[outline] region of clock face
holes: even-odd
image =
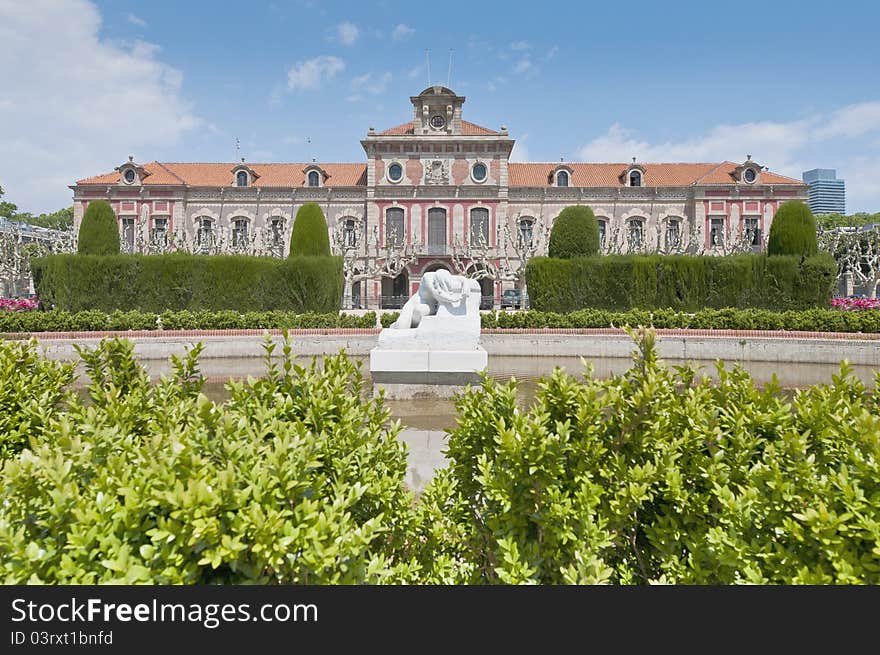
[[[436,129],[442,129],[445,125],[445,118],[440,115],[434,115],[430,120],[431,126]]]

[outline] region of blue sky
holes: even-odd
[[[138,2],[126,0],[0,0],[0,70],[11,72],[0,85],[0,181],[10,200],[31,211],[52,210],[67,203],[74,179],[110,170],[133,153],[138,161],[232,161],[236,137],[248,161],[363,161],[360,140],[371,124],[380,130],[410,119],[409,97],[428,85],[424,50],[431,52],[431,82],[446,84],[450,49],[454,49],[451,87],[466,97],[465,118],[495,129],[504,123],[518,143],[514,156],[523,161],[616,161],[696,161],[743,160],[747,153],[772,170],[796,176],[809,167],[836,167],[847,182],[848,211],[880,211],[880,9],[876,3],[741,2],[592,3],[406,2]]]

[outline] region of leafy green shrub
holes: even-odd
[[[774,216],[771,226],[768,239],[768,254],[772,256],[779,255],[790,255],[810,257],[817,253],[817,227],[816,220],[807,204],[798,200],[791,200],[783,203],[779,206]]]
[[[880,376],[871,394],[844,364],[831,384],[812,387],[789,397],[770,384],[759,390],[745,371],[717,366],[717,384],[685,366],[670,370],[657,360],[652,333],[642,333],[632,370],[608,380],[577,380],[559,370],[539,384],[534,405],[525,413],[516,401],[516,382],[498,383],[489,378],[457,399],[458,425],[448,440],[449,472],[423,493],[421,515],[431,517],[430,544],[443,555],[434,575],[440,579],[487,583],[578,584],[582,583],[761,584],[879,584],[880,510]]]
[[[35,286],[44,306],[73,311],[97,309],[105,312],[135,310],[158,312],[166,310],[236,310],[242,312],[276,310],[325,313],[338,311],[342,295],[342,263],[339,257],[297,257],[286,260],[272,258],[229,255],[206,256],[176,253],[156,256],[128,255],[103,256],[83,255],[57,255],[31,260]]]
[[[87,400],[71,399],[65,413],[55,415],[46,408],[44,432],[57,434],[52,444],[37,442],[15,459],[6,460],[1,474],[5,500],[0,506],[0,575],[5,583],[284,583],[333,584],[411,580],[407,539],[412,519],[412,494],[403,488],[407,456],[381,399],[367,395],[358,366],[342,355],[325,357],[322,366],[293,366],[289,342],[264,379],[229,383],[230,401],[216,405],[200,393],[203,381],[196,364],[200,346],[174,362],[174,373],[155,386],[134,359],[132,343],[113,339],[81,354],[91,381]],[[32,386],[25,395],[31,405],[39,396]],[[267,361],[274,347],[267,345]]]
[[[836,276],[836,264],[830,254],[822,253],[813,257],[746,255],[718,257],[664,256],[630,256],[580,257],[568,260],[534,256],[527,264],[526,276],[532,308],[546,311],[569,312],[585,308],[597,308],[620,311],[636,307],[648,309],[667,308],[694,312],[706,307],[763,308],[781,310],[828,306]]]
[[[600,239],[598,223],[591,208],[587,206],[577,205],[564,208],[554,221],[549,238],[548,251],[550,258],[569,259],[575,257],[597,255],[599,251]]]
[[[88,205],[84,213],[79,229],[77,246],[79,254],[98,255],[114,255],[120,253],[120,238],[116,215],[110,204],[103,200],[92,200]]]
[[[290,256],[330,256],[330,248],[328,226],[322,210],[317,203],[306,203],[299,208],[294,221],[291,235]]]
[[[30,443],[35,445],[45,441],[54,442],[54,431],[48,427],[61,406],[70,399],[67,388],[74,378],[74,366],[49,360],[40,356],[36,341],[22,342],[0,340],[0,442],[0,460],[15,456]]]
[[[41,312],[15,313],[0,313],[0,334],[84,331],[170,330],[247,329],[321,329],[346,328],[374,328],[376,324],[376,312],[368,312],[361,316],[349,315],[338,313],[299,313],[287,311],[252,312],[241,313],[229,311],[166,311],[159,314],[134,310],[125,312],[118,310],[108,314],[94,310],[89,310],[73,313],[57,310]]]
[[[400,312],[387,312],[382,314],[380,318],[381,326],[384,328],[388,328],[396,321],[399,316]]]
[[[694,313],[683,312],[667,308],[651,310],[633,310],[618,312],[599,309],[584,309],[565,314],[535,310],[482,315],[482,328],[487,329],[595,328],[648,326],[663,329],[677,329],[790,330],[828,332],[880,333],[880,312],[847,312],[831,309],[792,310],[781,312],[759,309],[704,309]]]

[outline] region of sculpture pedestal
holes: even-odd
[[[375,393],[379,384],[384,388],[388,399],[442,398],[449,398],[464,389],[465,385],[478,383],[480,379],[479,372],[488,366],[488,353],[479,345],[476,349],[464,350],[395,350],[374,348],[370,353],[370,370]]]

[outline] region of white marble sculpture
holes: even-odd
[[[486,367],[488,362],[487,352],[480,346],[480,312],[481,288],[476,280],[454,275],[444,269],[423,274],[418,291],[405,303],[396,322],[391,327],[381,331],[376,348],[371,351],[370,362],[371,371],[377,379],[386,374],[406,374],[402,378],[429,382],[431,378],[453,380],[456,374],[472,375]]]

